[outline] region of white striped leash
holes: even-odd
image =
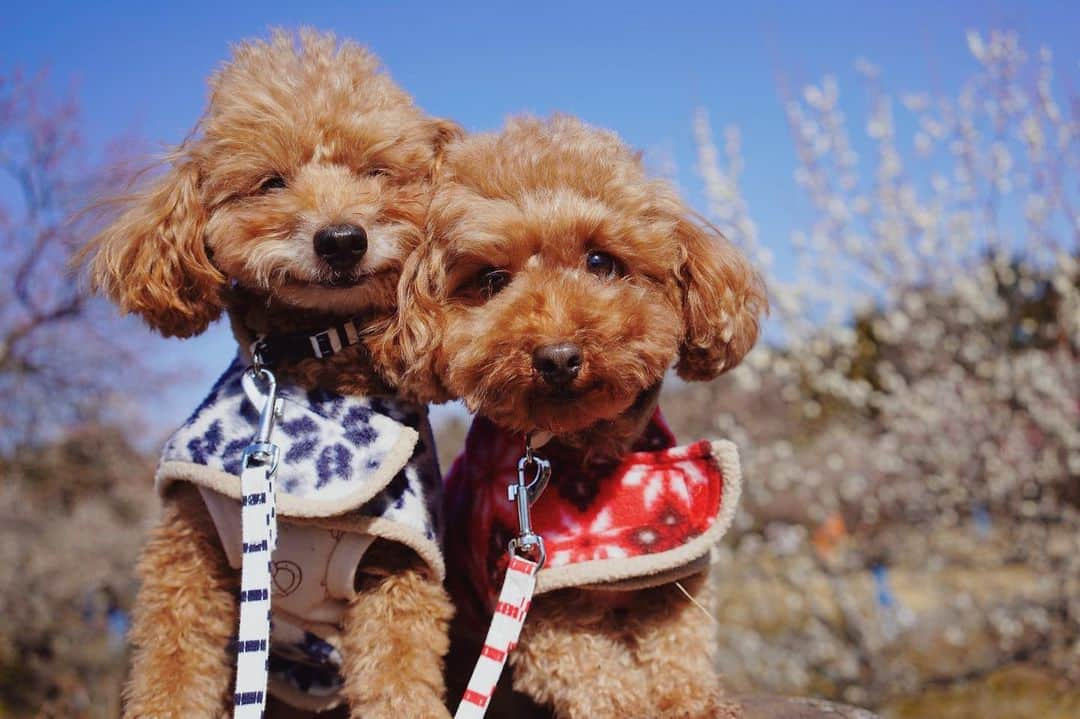
[[[509,654],[515,647],[531,604],[536,584],[536,575],[546,561],[546,552],[542,537],[532,532],[530,506],[538,499],[550,479],[551,469],[549,461],[533,455],[531,437],[526,437],[526,455],[519,460],[517,483],[508,487],[508,498],[518,506],[519,534],[509,541],[508,551],[510,555],[507,570],[481,653],[464,694],[453,719],[481,719],[484,715],[506,663]],[[527,473],[531,467],[535,472],[531,481],[527,481]]]
[[[539,563],[515,555],[510,560],[491,624],[485,639],[484,645],[465,692],[455,714],[455,719],[481,719],[485,713],[489,702],[504,668],[509,652],[513,650],[520,634],[534,591]]]
[[[278,463],[278,447],[270,441],[275,418],[281,411],[275,376],[270,371],[262,367],[256,358],[255,366],[243,374],[242,383],[249,398],[264,396],[255,382],[266,382],[267,389],[261,410],[258,434],[243,453],[241,477],[242,504],[241,508],[242,556],[239,627],[236,643],[237,656],[233,719],[259,719],[264,715],[268,680],[269,645],[271,624],[270,599],[272,586],[271,559],[277,536],[274,479]]]

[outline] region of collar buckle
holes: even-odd
[[[342,348],[342,343],[340,333],[335,326],[309,336],[309,338],[315,358],[321,359],[325,357],[339,352]]]

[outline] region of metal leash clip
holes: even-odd
[[[283,401],[278,398],[278,386],[274,374],[265,367],[258,353],[254,353],[252,366],[241,375],[241,385],[248,399],[260,412],[259,425],[255,436],[243,452],[240,479],[241,495],[240,499],[241,539],[244,549],[241,571],[241,597],[245,599],[240,603],[237,644],[246,648],[237,652],[233,719],[260,719],[265,713],[268,681],[272,577],[270,560],[277,544],[275,477],[279,459],[279,448],[271,440],[275,421],[283,410]]]
[[[256,354],[255,365],[248,370],[248,378],[252,381],[261,381],[266,383],[267,389],[265,396],[266,400],[261,410],[258,434],[246,448],[242,456],[242,467],[246,468],[254,464],[262,465],[269,464],[271,474],[275,473],[278,462],[278,446],[270,441],[275,420],[282,413],[280,402],[277,396],[277,382],[272,372],[264,367]]]
[[[519,534],[510,540],[508,550],[511,555],[521,554],[527,556],[535,552],[534,560],[541,568],[546,559],[546,551],[542,537],[534,532],[531,523],[530,506],[535,503],[546,487],[551,477],[551,465],[549,461],[533,454],[530,437],[526,436],[526,454],[518,461],[517,482],[507,487],[509,500],[517,505],[519,525]],[[527,479],[530,468],[535,468],[531,481]]]

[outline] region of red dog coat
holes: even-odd
[[[707,565],[709,551],[729,525],[741,490],[737,452],[733,443],[701,441],[680,448],[657,410],[634,449],[618,461],[581,466],[577,458],[550,450],[536,452],[552,463],[551,483],[532,507],[533,530],[544,538],[548,559],[537,578],[537,595],[558,588],[588,586],[612,589],[633,589],[667,583],[697,572]],[[507,487],[516,481],[517,463],[524,450],[523,436],[506,432],[484,418],[474,420],[464,448],[445,479],[446,558],[449,589],[465,619],[475,626],[485,626],[506,569],[508,541],[518,533],[516,507],[508,500]]]

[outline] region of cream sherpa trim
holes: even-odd
[[[707,570],[711,562],[710,552],[682,566],[658,573],[604,584],[590,585],[583,588],[594,590],[613,591],[636,591],[669,584],[700,573]]]
[[[333,500],[316,500],[293,496],[278,490],[276,497],[276,508],[279,515],[298,518],[327,517],[342,514],[361,507],[386,487],[408,462],[419,437],[418,433],[411,428],[403,426],[401,434],[376,471],[368,475],[355,492]],[[199,464],[179,461],[167,461],[160,463],[155,476],[155,489],[162,497],[175,481],[189,481],[234,499],[241,499],[240,482],[237,476]]]
[[[537,576],[536,595],[564,588],[603,584],[605,589],[643,588],[676,580],[700,570],[696,562],[704,556],[707,565],[709,551],[723,536],[731,524],[741,495],[742,480],[737,448],[730,440],[711,441],[712,459],[717,463],[723,474],[723,485],[720,511],[712,526],[705,532],[684,545],[663,552],[624,559],[606,559],[594,560],[558,567],[541,569]],[[632,580],[625,585],[612,587],[608,584]]]

